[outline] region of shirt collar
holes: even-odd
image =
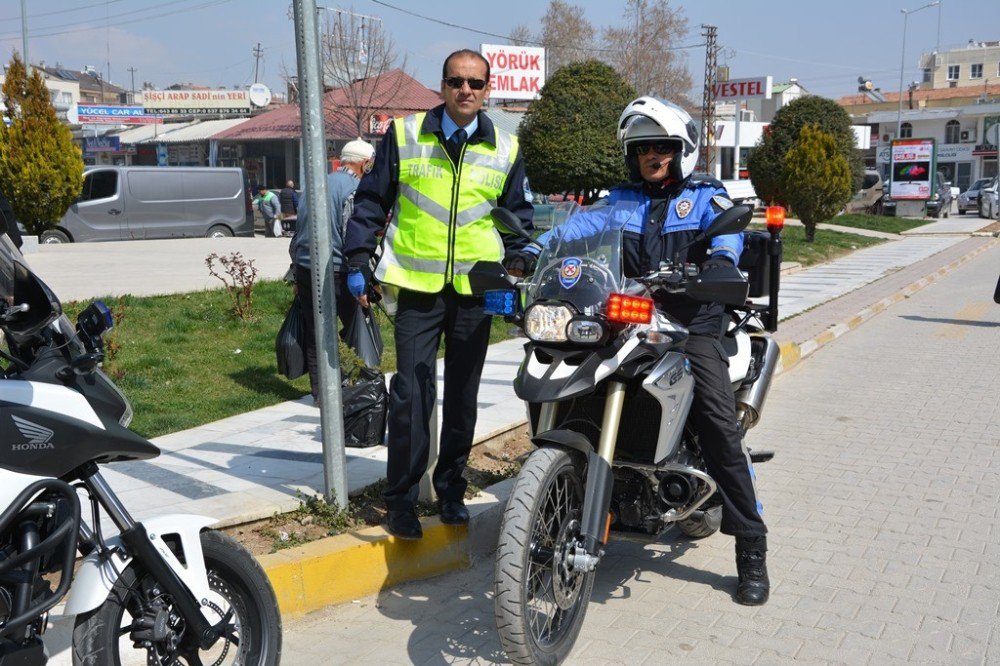
[[[459,129],[458,125],[445,110],[442,115],[441,128],[444,136],[446,140],[450,139],[454,133]],[[462,128],[465,129],[467,138],[473,136],[479,125],[478,113],[477,116],[469,123]]]

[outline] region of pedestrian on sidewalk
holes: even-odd
[[[516,137],[494,125],[481,109],[489,94],[490,69],[488,61],[476,51],[463,49],[448,55],[443,66],[441,88],[444,105],[393,121],[379,146],[375,169],[363,178],[355,197],[355,210],[348,223],[345,251],[349,263],[348,288],[365,304],[365,290],[373,279],[369,266],[377,241],[390,216],[376,275],[379,281],[399,287],[395,334],[398,369],[391,382],[388,421],[387,530],[400,538],[419,539],[423,533],[415,511],[419,481],[427,468],[430,443],[430,420],[436,399],[436,356],[442,334],[445,341],[444,400],[439,453],[433,477],[443,523],[464,525],[470,518],[463,499],[467,484],[462,475],[474,436],[479,385],[492,324],[480,298],[472,296],[467,272],[479,260],[525,263],[533,258],[522,255],[523,240],[499,235],[490,216],[491,207],[502,206],[515,212],[529,231],[534,210],[524,196],[525,172]]]
[[[375,148],[359,138],[346,144],[341,153],[341,166],[327,177],[327,193],[329,201],[329,219],[331,235],[331,266],[338,318],[343,326],[340,330],[341,340],[357,315],[357,301],[347,288],[347,265],[342,251],[345,225],[353,210],[354,195],[362,176],[371,170],[374,163]],[[289,248],[294,270],[296,295],[304,316],[305,330],[304,350],[313,399],[318,399],[318,373],[312,292],[311,249],[310,219],[307,205],[304,199],[299,206],[295,229]]]
[[[257,207],[264,219],[264,233],[265,237],[279,237],[282,235],[281,220],[281,209],[278,197],[274,192],[269,191],[265,185],[259,185],[257,189],[258,194],[254,201]]]
[[[691,176],[698,161],[698,129],[687,112],[673,103],[645,96],[627,105],[617,125],[631,182],[612,188],[605,202],[610,205],[628,201],[639,206],[622,230],[623,266],[626,277],[640,277],[658,268],[661,262],[672,261],[680,249],[682,262],[698,264],[705,277],[715,267],[738,265],[744,242],[741,233],[722,235],[687,246],[720,214],[734,205],[722,184],[713,178]],[[766,568],[766,528],[756,494],[755,479],[736,418],[734,393],[729,379],[728,357],[720,342],[729,320],[723,304],[699,302],[681,294],[654,294],[658,308],[685,326],[690,334],[684,347],[696,383],[691,415],[708,472],[717,483],[722,506],[721,532],[734,536],[738,579],[735,601],[747,605],[762,605],[769,599],[769,581]],[[559,230],[562,239],[571,240],[577,232],[586,235],[588,217],[583,213]]]
[[[294,181],[288,180],[285,187],[280,191],[278,195],[282,216],[282,226],[284,230],[294,232],[299,203],[299,197],[294,185]]]

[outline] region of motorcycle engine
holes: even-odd
[[[649,480],[642,474],[634,469],[626,467],[613,468],[614,480],[610,510],[612,514],[612,528],[618,531],[637,532],[655,535],[659,530],[659,511],[654,493]]]

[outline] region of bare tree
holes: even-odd
[[[339,104],[331,102],[328,95],[326,105],[328,114],[351,123],[360,137],[369,132],[368,123],[372,112],[391,106],[395,91],[379,85],[382,79],[390,70],[406,68],[405,58],[397,64],[396,46],[380,21],[351,13],[338,11],[326,19],[321,40],[321,53],[325,88],[342,89],[344,97]]]
[[[559,68],[565,65],[593,58],[593,50],[595,43],[596,32],[592,24],[585,18],[587,13],[582,7],[570,4],[562,0],[551,0],[547,11],[542,20],[542,31],[537,41],[546,47],[547,70],[550,75]]]
[[[688,32],[688,22],[681,8],[673,8],[667,0],[628,0],[624,26],[615,28],[605,28],[603,34],[604,50],[603,57],[614,66],[621,75],[631,82],[638,94],[662,97],[677,101],[684,101],[692,83],[684,52],[680,50],[671,50],[683,45]]]
[[[533,46],[536,40],[527,24],[522,23],[515,26],[510,32],[509,37],[511,44],[518,46]]]

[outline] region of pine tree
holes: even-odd
[[[843,209],[852,196],[852,175],[850,165],[838,147],[836,137],[811,124],[803,127],[796,142],[786,154],[784,162],[785,191],[788,202],[805,227],[805,240],[810,243],[815,239],[816,224],[831,218]]]
[[[22,223],[29,234],[37,235],[54,227],[69,207],[81,195],[83,180],[83,165],[80,149],[73,143],[70,129],[58,120],[41,75],[35,70],[29,77],[24,63],[15,52],[2,87],[2,96],[10,123],[0,123],[0,189],[7,197],[16,218]]]

